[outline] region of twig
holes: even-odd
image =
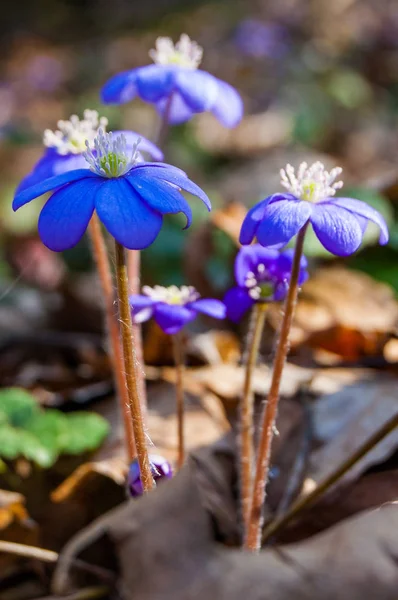
[[[181,333],[180,331],[172,336],[173,344],[174,358],[176,370],[176,396],[177,418],[178,440],[178,445],[177,468],[180,469],[184,463],[185,457],[184,420],[184,384],[183,380],[184,376],[184,356],[183,341]]]

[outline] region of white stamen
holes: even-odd
[[[54,131],[48,129],[44,131],[43,142],[46,147],[55,148],[60,155],[75,154],[79,154],[85,151],[86,147],[86,139],[92,148],[94,143],[94,139],[97,135],[100,127],[105,132],[108,124],[108,119],[104,117],[100,117],[96,110],[86,109],[83,114],[81,121],[77,115],[72,115],[69,120],[60,120],[57,124],[58,129]]]
[[[152,300],[163,302],[172,305],[183,305],[196,300],[200,297],[200,295],[193,286],[181,286],[180,288],[174,285],[167,287],[157,285],[153,287],[147,286],[143,286],[142,291],[144,295],[149,296]]]
[[[191,40],[187,34],[182,34],[179,41],[174,46],[172,39],[168,37],[159,37],[156,41],[156,49],[152,49],[149,53],[149,55],[156,64],[165,65],[175,64],[187,68],[196,69],[201,62],[203,54],[203,49],[195,42]]]
[[[92,149],[89,142],[90,141],[86,140],[86,151],[82,154],[90,166],[90,170],[104,177],[113,178],[122,176],[130,170],[136,163],[139,159],[139,154],[137,149],[141,140],[140,137],[134,145],[130,156],[128,155],[127,142],[125,136],[121,134],[114,138],[111,133],[106,133],[100,128],[97,136],[94,140]]]
[[[264,274],[266,269],[264,264],[260,263],[257,267],[257,270],[259,274]]]
[[[260,298],[261,294],[261,289],[258,285],[257,287],[254,287],[248,291],[249,295],[252,299],[257,300]]]
[[[281,179],[281,183],[287,190],[300,199],[312,202],[318,202],[335,195],[336,191],[343,186],[343,181],[334,181],[342,172],[342,168],[336,167],[329,172],[327,171],[322,163],[318,161],[313,164],[309,167],[306,162],[301,163],[297,171],[297,176],[294,169],[289,163],[285,169],[280,170]]]

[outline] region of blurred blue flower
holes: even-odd
[[[387,225],[381,214],[364,202],[353,198],[334,197],[336,190],[342,188],[343,182],[334,180],[341,174],[342,169],[338,167],[327,173],[322,163],[316,162],[310,167],[305,163],[301,164],[296,175],[293,167],[289,164],[285,170],[281,169],[281,184],[291,193],[277,193],[256,204],[247,214],[241,228],[240,241],[243,245],[250,244],[255,237],[262,246],[270,246],[281,244],[286,245],[307,223],[311,224],[318,239],[329,252],[339,256],[349,256],[358,249],[362,241],[369,221],[376,223],[380,229],[380,244],[387,244],[389,237]]]
[[[190,286],[183,286],[180,288],[173,286],[168,287],[156,286],[152,288],[148,286],[144,286],[142,290],[144,294],[130,296],[130,303],[132,307],[134,319],[136,323],[147,321],[153,316],[155,321],[164,332],[171,335],[176,333],[182,329],[187,323],[195,319],[198,313],[204,314],[217,319],[224,319],[226,315],[226,310],[225,306],[221,301],[214,299],[202,299],[194,288]]]
[[[26,71],[24,79],[34,88],[37,90],[47,92],[53,92],[58,88],[65,78],[65,72],[63,62],[56,57],[46,54],[38,54],[29,61],[26,66]]]
[[[115,138],[99,129],[99,133],[94,142],[94,150],[87,144],[87,151],[84,155],[91,169],[77,169],[42,180],[28,188],[17,193],[13,202],[13,210],[18,209],[35,198],[50,191],[55,191],[41,211],[38,224],[39,234],[44,244],[52,250],[61,251],[71,248],[81,239],[95,210],[108,231],[120,244],[130,249],[142,249],[152,244],[160,231],[164,214],[183,212],[187,220],[186,228],[191,225],[192,214],[190,206],[180,192],[183,190],[200,198],[210,211],[211,206],[207,195],[178,168],[162,163],[137,163],[137,143],[132,154],[128,150],[126,139],[123,134]]]
[[[156,483],[163,479],[172,479],[172,469],[170,464],[166,459],[159,455],[154,454],[150,454],[149,457],[150,464],[153,477]],[[138,461],[136,458],[131,464],[129,470],[127,480],[128,491],[132,497],[138,497],[143,495],[143,487],[140,475],[140,470]]]
[[[18,192],[52,176],[61,174],[71,170],[89,168],[89,165],[84,157],[86,149],[86,140],[93,149],[94,140],[100,128],[105,131],[109,121],[104,117],[100,118],[97,111],[86,109],[82,120],[76,115],[72,115],[69,120],[62,120],[57,123],[58,127],[57,131],[46,130],[42,139],[47,149],[42,157],[37,163],[33,169],[20,183],[17,189]],[[125,136],[128,150],[132,152],[139,138],[140,140],[140,151],[148,153],[154,160],[163,160],[163,153],[153,143],[133,131],[117,131],[110,134],[114,138],[121,134]],[[139,155],[139,160],[144,160]]]
[[[230,85],[218,79],[209,73],[198,69],[202,56],[202,49],[185,34],[175,46],[170,38],[161,37],[156,40],[156,49],[149,53],[155,63],[121,73],[111,78],[104,86],[101,94],[103,102],[118,104],[129,102],[138,95],[142,100],[154,104],[161,115],[167,111],[169,123],[176,124],[189,120],[194,114],[209,111],[226,127],[235,127],[243,116],[243,104],[238,92]]]
[[[247,310],[257,303],[280,301],[285,298],[288,288],[293,259],[294,249],[289,249],[282,252],[273,248],[265,248],[259,244],[244,247],[238,252],[235,262],[235,277],[237,286],[232,288],[226,293],[224,300],[227,310],[227,317],[234,321],[239,321]],[[306,257],[302,256],[301,261],[301,267],[299,277],[299,285],[303,284],[308,278]]]
[[[287,37],[286,30],[279,25],[272,23],[263,23],[254,19],[247,19],[240,23],[235,34],[235,42],[239,49],[244,55],[256,58],[279,58],[285,55],[287,48]]]

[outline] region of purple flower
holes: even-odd
[[[279,58],[285,54],[287,49],[286,40],[286,32],[283,27],[272,23],[263,23],[254,19],[248,19],[240,23],[236,32],[235,39],[236,44],[243,54],[255,58],[269,57],[272,58]]]
[[[172,469],[170,463],[160,455],[150,454],[149,459],[151,466],[151,471],[155,482],[164,479],[172,479]],[[140,470],[138,461],[136,458],[130,465],[127,479],[127,483],[129,492],[132,497],[138,497],[143,495],[143,487],[140,475]]]
[[[17,193],[43,180],[72,170],[90,168],[84,156],[87,149],[85,141],[88,141],[90,148],[94,148],[94,140],[98,133],[100,128],[105,131],[109,121],[104,117],[100,118],[97,111],[86,109],[82,120],[76,115],[72,115],[69,120],[58,121],[58,130],[52,131],[48,129],[44,133],[43,140],[46,150],[44,154],[30,173],[18,184]],[[153,143],[133,131],[118,131],[111,134],[115,138],[121,134],[125,135],[128,150],[132,152],[139,139],[140,141],[140,151],[148,153],[154,160],[163,160],[163,153]],[[143,158],[138,155],[139,160]]]
[[[202,313],[217,319],[224,319],[226,315],[226,310],[225,306],[221,301],[214,299],[202,299],[194,288],[190,286],[183,286],[180,288],[173,286],[168,287],[156,286],[152,288],[148,286],[144,286],[142,290],[144,294],[130,296],[130,303],[132,307],[135,322],[139,323],[148,320],[153,316],[156,322],[163,331],[167,334],[175,334],[183,328],[185,324],[195,319],[198,313]]]
[[[210,74],[197,68],[202,59],[202,49],[184,33],[175,47],[170,37],[159,37],[156,42],[156,49],[149,53],[155,63],[121,73],[111,78],[102,89],[102,100],[106,103],[120,104],[128,102],[137,96],[146,102],[154,104],[160,114],[168,111],[168,121],[173,124],[181,123],[190,119],[194,114],[209,111],[226,127],[235,127],[242,118],[243,110],[242,99],[233,87]]]
[[[376,223],[380,229],[379,244],[387,244],[389,237],[387,226],[383,217],[374,209],[362,201],[350,198],[334,197],[336,190],[342,187],[342,181],[335,182],[336,177],[343,171],[338,166],[329,173],[319,161],[308,167],[306,163],[301,164],[296,175],[292,166],[288,165],[285,170],[281,170],[281,184],[291,193],[277,193],[256,204],[247,214],[241,228],[240,241],[243,245],[250,244],[255,237],[262,246],[270,246],[281,244],[286,245],[306,224],[311,224],[318,239],[327,250],[338,256],[347,256],[355,252],[360,246],[369,221]]]
[[[224,302],[227,308],[227,317],[236,322],[240,320],[245,312],[258,302],[282,301],[286,295],[291,272],[294,251],[291,249],[281,252],[273,248],[265,248],[258,244],[242,248],[237,255],[235,262],[235,277],[237,286],[229,290],[224,297]],[[301,267],[299,277],[299,284],[304,283],[308,278],[306,257],[301,258]]]
[[[38,226],[40,238],[46,246],[55,251],[63,251],[76,245],[83,235],[95,210],[107,230],[123,246],[130,249],[144,249],[154,242],[161,229],[164,215],[182,212],[186,216],[187,222],[186,228],[190,226],[192,218],[191,208],[180,192],[183,190],[200,198],[210,211],[211,206],[207,195],[179,169],[163,163],[137,163],[137,143],[132,153],[128,149],[126,138],[122,135],[115,138],[100,129],[92,150],[87,141],[87,152],[83,155],[91,168],[77,169],[44,179],[16,194],[13,203],[13,210],[18,209],[35,198],[50,191],[54,192],[41,211]]]

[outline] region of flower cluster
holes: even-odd
[[[255,205],[248,213],[242,225],[240,239],[241,244],[250,244],[255,237],[262,246],[269,246],[280,244],[287,244],[304,226],[311,224],[318,239],[327,250],[338,256],[347,256],[355,252],[361,244],[369,221],[376,223],[380,229],[380,244],[387,244],[389,235],[386,223],[380,214],[366,203],[356,199],[341,197],[334,197],[336,190],[342,188],[342,181],[335,182],[336,177],[340,175],[342,171],[338,166],[329,173],[321,162],[316,162],[310,167],[305,163],[301,164],[296,175],[293,167],[289,165],[281,173],[281,183],[289,193],[276,193]]]
[[[155,49],[149,53],[155,63],[118,74],[111,78],[102,89],[102,100],[106,103],[127,103],[137,96],[146,102],[153,103],[159,113],[166,116],[169,123],[176,124],[189,120],[194,114],[209,111],[226,127],[235,127],[242,118],[243,108],[241,98],[234,88],[205,71],[198,69],[202,56],[202,49],[186,35],[182,35],[175,46],[170,38],[158,38]]]
[[[240,320],[244,313],[252,307],[257,302],[266,302],[280,301],[284,299],[288,288],[293,259],[293,250],[289,249],[283,252],[273,248],[264,248],[260,244],[244,247],[238,252],[235,262],[235,277],[237,286],[229,290],[224,298],[228,318],[234,321]],[[307,269],[307,260],[302,256],[300,266],[299,285],[303,284],[308,277]]]
[[[135,322],[140,322],[147,321],[153,316],[155,321],[166,334],[173,334],[177,333],[189,322],[193,321],[199,313],[218,319],[223,319],[226,315],[226,310],[225,306],[221,301],[214,299],[202,299],[193,286],[183,286],[180,288],[173,286],[168,287],[156,286],[152,288],[148,286],[144,286],[142,290],[142,295],[131,295],[130,300]]]
[[[181,212],[187,217],[187,228],[191,223],[192,213],[189,205],[180,192],[183,190],[200,198],[210,211],[211,206],[207,195],[178,168],[162,163],[137,162],[137,141],[134,146],[130,158],[127,152],[127,141],[123,134],[115,137],[100,131],[95,141],[94,152],[88,151],[83,156],[90,168],[70,170],[66,172],[43,180],[17,193],[12,204],[15,211],[35,198],[49,191],[55,191],[42,209],[39,220],[39,233],[44,245],[55,251],[62,251],[72,247],[81,239],[95,210],[108,231],[119,243],[130,249],[141,249],[147,247],[155,240],[162,226],[163,215]]]

